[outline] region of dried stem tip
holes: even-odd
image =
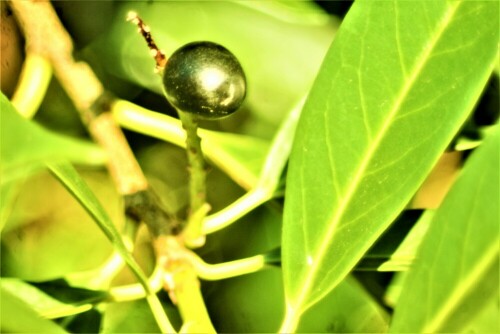
[[[125,20],[129,21],[138,26],[138,30],[141,34],[145,40],[149,49],[151,54],[156,62],[156,71],[161,72],[165,67],[167,59],[163,51],[160,50],[154,41],[150,32],[150,29],[138,15],[135,11],[129,11]]]

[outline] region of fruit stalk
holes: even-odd
[[[203,245],[205,241],[205,237],[202,233],[202,221],[209,209],[209,205],[206,201],[206,163],[201,148],[201,140],[197,132],[198,126],[196,121],[192,115],[180,111],[178,112],[182,125],[186,132],[186,147],[188,162],[188,170],[190,175],[189,182],[190,206],[189,216],[186,227],[183,232],[183,236],[187,245],[191,247],[199,247]]]

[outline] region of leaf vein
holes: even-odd
[[[318,268],[326,254],[334,234],[349,204],[357,190],[370,161],[379,147],[392,122],[400,110],[403,103],[424,67],[433,49],[446,29],[454,14],[461,3],[457,2],[450,3],[450,7],[446,10],[435,31],[435,35],[419,57],[407,80],[401,88],[397,98],[373,141],[372,145],[368,147],[363,159],[359,164],[356,170],[352,181],[346,191],[345,197],[341,199],[339,205],[332,218],[328,220],[330,223],[324,237],[322,239],[316,252],[313,257],[315,258],[310,269],[306,272],[305,281],[300,290],[297,297],[294,301],[297,306],[303,305],[308,294],[312,288],[316,277],[318,274]]]

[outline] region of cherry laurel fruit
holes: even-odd
[[[222,46],[215,43],[202,41],[190,43],[175,51],[168,60],[164,71],[163,82],[168,101],[180,111],[193,114],[200,118],[207,119],[216,119],[225,117],[236,111],[244,99],[246,92],[246,79],[242,68],[236,57],[228,50]]]

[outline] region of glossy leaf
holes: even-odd
[[[498,214],[499,206],[499,173],[500,131],[487,138],[468,160],[461,175],[436,213],[426,236],[417,254],[418,260],[406,279],[396,307],[391,331],[396,333],[407,332],[456,332],[464,329],[477,313],[486,305],[490,298],[498,295],[499,266],[500,218]]]
[[[471,111],[487,81],[496,58],[498,35],[498,2],[451,1],[447,2],[359,1],[351,7],[327,55],[302,113],[290,160],[286,196],[283,238],[283,258],[287,311],[281,331],[288,332],[295,328],[301,313],[321,299],[339,283],[406,205]]]
[[[14,179],[28,175],[34,171],[44,168],[44,163],[47,161],[66,159],[76,163],[99,165],[104,163],[106,159],[105,153],[96,145],[76,139],[56,134],[49,131],[36,124],[21,117],[6,97],[1,93],[0,100],[1,117],[0,128],[1,137],[0,156],[1,163],[0,170],[2,175],[1,182],[2,185]]]

